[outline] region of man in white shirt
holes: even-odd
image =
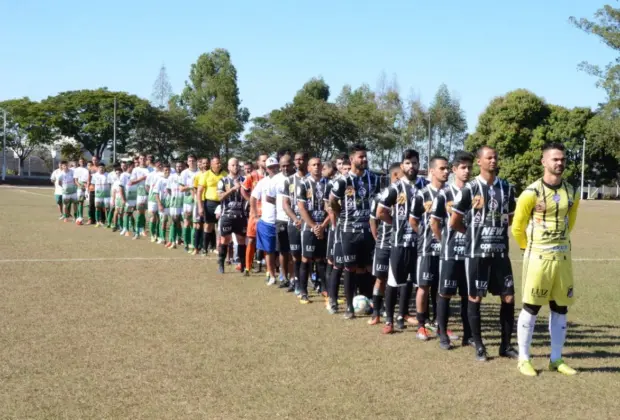
[[[83,222],[83,218],[84,202],[86,198],[86,187],[89,180],[90,175],[88,170],[86,167],[86,162],[84,158],[80,158],[78,162],[78,166],[73,171],[74,179],[77,186],[77,205],[76,224],[81,225]]]
[[[274,158],[268,158],[266,162],[266,167],[268,176],[260,180],[252,192],[250,202],[253,214],[258,214],[257,207],[257,201],[260,200],[262,209],[261,217],[257,224],[257,248],[266,254],[266,260],[268,275],[268,285],[272,285],[276,283],[275,268],[276,236],[276,188],[275,177],[278,172],[278,161]]]
[[[63,190],[59,183],[59,178],[62,172],[61,165],[60,161],[57,169],[53,171],[50,178],[51,182],[53,182],[55,187],[54,194],[55,201],[58,207],[60,215],[59,220],[64,219],[63,206],[63,199],[62,201]]]
[[[279,254],[280,269],[281,273],[280,280],[283,287],[288,286],[290,254],[290,245],[288,231],[289,218],[284,209],[283,200],[289,196],[289,193],[286,186],[288,177],[291,171],[292,162],[290,154],[285,154],[280,157],[279,162],[280,173],[274,176],[274,181],[277,195],[276,200],[276,250]]]

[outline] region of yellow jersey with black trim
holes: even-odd
[[[556,186],[550,185],[539,179],[527,187],[519,197],[512,225],[512,233],[520,247],[528,253],[534,253],[552,258],[560,254],[570,253],[571,249],[570,234],[575,224],[579,200],[576,189],[564,181]]]
[[[202,200],[220,201],[217,186],[220,180],[228,175],[226,171],[220,171],[217,175],[210,169],[200,174],[198,181],[198,185],[202,186],[203,188]]]

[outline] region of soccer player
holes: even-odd
[[[439,266],[439,280],[437,304],[437,320],[440,343],[440,348],[447,350],[452,347],[451,340],[457,338],[449,336],[448,323],[451,298],[458,292],[461,297],[461,317],[463,328],[462,346],[473,345],[467,312],[468,304],[465,264],[465,253],[466,239],[464,234],[450,228],[449,221],[452,211],[452,206],[456,196],[469,180],[474,158],[469,153],[460,151],[455,153],[452,165],[452,171],[454,175],[454,180],[437,194],[432,204],[430,226],[434,235],[441,244],[441,252]]]
[[[433,200],[444,187],[449,175],[448,162],[446,158],[441,156],[433,156],[430,161],[430,167],[431,182],[417,193],[414,204],[411,210],[412,217],[411,222],[415,230],[419,232],[418,247],[417,275],[416,314],[418,326],[417,338],[426,342],[430,337],[436,315],[436,300],[439,277],[439,259],[441,243],[434,235],[430,225],[432,204]],[[429,299],[429,292],[433,310],[433,319],[429,319],[428,303]]]
[[[283,188],[285,193],[282,198],[283,209],[289,219],[287,227],[290,253],[294,266],[294,273],[293,286],[294,290],[299,288],[299,280],[302,255],[301,245],[302,235],[302,225],[303,221],[298,208],[298,194],[300,184],[303,183],[308,174],[308,153],[304,152],[297,152],[294,157],[294,162],[297,172],[285,179]],[[318,175],[320,180],[320,174],[321,168],[319,159]],[[285,282],[280,285],[285,287],[289,285]]]
[[[559,143],[550,143],[543,146],[542,153],[543,177],[527,187],[519,197],[512,227],[512,231],[516,241],[524,252],[523,275],[523,307],[518,319],[517,330],[519,353],[518,369],[523,375],[536,377],[537,373],[530,361],[530,348],[537,316],[542,305],[549,304],[550,308],[549,329],[551,341],[551,351],[549,369],[567,375],[574,375],[578,372],[567,365],[562,358],[562,349],[566,339],[568,306],[573,303],[574,297],[570,234],[574,228],[579,202],[578,191],[561,178],[566,166],[565,147]]]
[[[199,172],[193,177],[193,186],[194,204],[193,211],[194,233],[194,249],[191,251],[192,255],[200,255],[203,244],[204,230],[204,215],[200,213],[203,206],[204,191],[198,194],[199,183],[208,169],[209,165],[209,162],[207,158],[203,158],[199,160],[198,167]],[[204,255],[206,255],[206,249]]]
[[[129,185],[135,189],[136,197],[135,207],[138,212],[136,223],[136,230],[133,239],[139,239],[140,236],[146,236],[145,228],[146,226],[146,217],[145,213],[146,211],[148,198],[145,183],[150,172],[146,164],[146,158],[144,154],[140,154],[138,157],[139,166],[134,168],[132,171]]]
[[[390,258],[392,229],[392,225],[388,224],[377,218],[377,213],[379,200],[383,194],[379,194],[373,199],[370,217],[370,223],[371,231],[375,240],[375,247],[373,259],[373,276],[376,278],[373,290],[373,314],[371,318],[368,322],[369,325],[376,325],[380,323],[380,316],[388,277]],[[391,184],[395,183],[403,176],[400,163],[391,164],[389,171]]]
[[[136,207],[137,191],[137,186],[130,183],[134,166],[133,162],[129,161],[125,172],[121,174],[120,181],[121,192],[125,206],[124,209],[123,228],[119,235],[128,237],[132,236],[131,229],[136,227],[134,216],[134,212]]]
[[[86,166],[86,162],[84,158],[80,158],[78,161],[78,166],[73,171],[75,182],[77,186],[77,212],[75,222],[79,225],[83,224],[84,202],[86,198],[86,188],[88,183],[89,177],[89,172]]]
[[[255,214],[251,205],[250,204],[247,232],[247,238],[248,242],[246,250],[245,261],[245,276],[249,276],[249,271],[252,265],[256,251],[256,229],[257,223],[261,215],[261,201],[257,201],[256,210]],[[252,192],[258,183],[266,174],[265,165],[268,155],[264,153],[260,153],[257,158],[257,170],[253,171],[248,177],[247,175],[240,191],[247,202],[250,203],[250,200]],[[240,254],[240,258],[244,258],[244,256]],[[259,273],[260,271],[260,264],[259,266]]]
[[[97,228],[103,226],[105,222],[105,213],[109,212],[110,200],[110,186],[107,173],[105,171],[105,165],[101,161],[98,165],[98,172],[91,176],[90,184],[94,186],[94,190],[92,193],[95,197],[95,220]]]
[[[125,204],[124,199],[122,192],[121,185],[121,176],[123,172],[123,166],[126,170],[126,165],[124,162],[119,165],[118,164],[114,166],[115,180],[112,185],[111,190],[111,212],[113,212],[113,216],[111,221],[112,227],[112,231],[114,232],[118,231],[118,226],[121,225],[122,230],[123,210]]]
[[[193,226],[193,216],[194,200],[193,183],[194,177],[198,171],[196,156],[190,153],[187,158],[187,168],[182,171],[180,175],[180,190],[183,194],[183,221],[182,236],[186,253],[189,252],[190,248],[194,248],[192,242],[194,237]]]
[[[253,164],[250,162],[245,162],[243,166],[244,166],[244,178],[250,177],[254,169]]]
[[[419,161],[419,155],[417,151],[410,149],[403,152],[400,166],[402,173],[402,177],[383,191],[378,203],[377,218],[392,227],[391,244],[387,285],[385,291],[386,322],[382,334],[391,334],[394,329],[394,313],[398,291],[400,287],[399,314],[396,321],[398,329],[406,329],[405,324],[412,292],[417,260],[417,232],[409,221],[416,195],[415,181],[417,176]]]
[[[245,256],[245,237],[247,229],[247,220],[244,213],[244,209],[245,201],[240,191],[242,188],[242,179],[239,173],[239,164],[237,158],[230,158],[228,162],[228,175],[220,180],[217,187],[221,206],[221,214],[219,223],[220,235],[220,246],[218,258],[218,270],[222,275],[224,272],[224,264],[231,239],[231,235],[235,235],[238,246],[238,254]],[[242,259],[242,271],[244,271],[245,261]]]
[[[89,219],[87,224],[96,224],[96,203],[95,188],[92,182],[92,176],[98,172],[99,165],[101,162],[97,156],[92,156],[89,169],[89,180],[87,185],[89,205],[88,215]],[[108,201],[109,203],[109,196]]]
[[[378,193],[379,183],[378,177],[367,170],[367,149],[363,144],[353,145],[351,157],[351,169],[348,174],[335,181],[331,191],[330,206],[339,217],[342,231],[342,250],[344,258],[344,280],[346,303],[345,319],[353,319],[355,316],[353,308],[353,298],[359,281],[360,289],[366,284],[371,284],[372,255],[374,246],[374,240],[370,231],[370,210],[372,198]]]
[[[157,216],[160,221],[159,226],[157,243],[167,245],[166,238],[166,231],[169,226],[169,190],[170,164],[167,162],[160,166],[162,170],[160,176],[159,175],[153,187],[154,189],[155,198],[157,205]],[[157,169],[156,170],[151,173],[155,173]]]
[[[257,223],[257,249],[264,251],[268,274],[267,281],[267,285],[272,285],[276,283],[275,268],[276,236],[276,201],[277,191],[274,177],[278,173],[279,165],[278,161],[274,158],[269,157],[266,161],[267,176],[260,180],[252,192],[250,203],[253,215],[258,215],[257,202],[261,200],[261,214],[260,219]]]
[[[168,241],[165,246],[170,249],[174,249],[181,244],[181,218],[183,214],[184,198],[184,193],[180,190],[183,185],[181,175],[184,171],[184,163],[179,161],[175,163],[175,172],[170,174],[168,181],[169,207],[168,206],[169,226],[169,232]]]
[[[215,226],[217,222],[215,215],[215,209],[220,203],[217,187],[219,181],[228,174],[221,169],[221,162],[219,157],[216,156],[211,159],[210,168],[200,175],[198,181],[198,189],[197,194],[203,205],[199,207],[199,213],[204,222],[204,243],[203,248],[206,253],[208,248],[215,249],[217,235],[215,231]]]
[[[155,186],[162,174],[162,166],[160,162],[155,162],[152,167],[154,168],[152,171],[150,165],[146,167],[149,168],[149,173],[146,178],[145,183],[145,188],[148,195],[147,202],[147,208],[149,219],[149,231],[151,238],[151,242],[157,242],[159,222],[160,224],[158,204],[155,197],[156,195],[156,191]]]
[[[500,318],[501,338],[499,353],[500,357],[517,358],[519,353],[510,345],[514,321],[514,284],[512,268],[508,253],[508,231],[515,208],[514,188],[506,181],[497,177],[497,153],[491,146],[482,146],[477,153],[477,161],[481,174],[465,185],[457,195],[452,207],[453,211],[449,222],[450,228],[467,234],[466,267],[469,300],[468,305],[468,317],[476,349],[476,361],[487,361],[488,357],[481,335],[481,324],[480,307],[482,299],[488,291],[492,294],[501,296]],[[469,222],[467,230],[463,221],[467,215]]]
[[[58,183],[63,192],[62,197],[64,208],[64,222],[68,222],[71,217],[71,205],[74,204],[74,213],[77,218],[77,186],[75,180],[75,176],[72,170],[67,165],[67,161],[61,161],[61,172],[58,178]]]
[[[62,187],[59,185],[58,180],[62,172],[63,172],[62,167],[62,162],[59,162],[58,168],[52,172],[50,179],[54,184],[55,188],[54,192],[55,202],[57,205],[60,213],[59,220],[63,220],[65,217],[63,211],[63,198],[62,200],[63,191]]]
[[[285,152],[280,152],[284,154],[279,157],[279,166],[280,172],[274,176],[273,180],[277,192],[276,203],[276,251],[279,255],[280,274],[279,279],[280,283],[280,287],[287,287],[289,284],[290,246],[288,230],[289,217],[284,208],[283,200],[290,195],[286,185],[287,179],[291,175],[291,156]]]
[[[322,285],[322,289],[326,291],[326,267],[325,260],[327,240],[326,229],[329,222],[325,208],[324,198],[326,183],[321,182],[321,175],[322,167],[320,158],[311,158],[308,164],[310,176],[302,180],[297,186],[295,197],[298,203],[297,208],[303,221],[301,242],[302,250],[302,259],[299,273],[299,286],[302,304],[310,303],[307,291],[309,274],[313,260],[317,264],[318,276]]]

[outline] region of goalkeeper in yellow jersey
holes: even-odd
[[[527,187],[519,198],[512,226],[512,232],[524,255],[522,283],[523,283],[523,308],[519,316],[517,330],[519,353],[518,369],[523,375],[536,376],[537,372],[532,365],[530,359],[530,348],[537,315],[542,305],[549,303],[550,309],[549,329],[551,338],[551,353],[549,369],[567,375],[573,375],[577,373],[562,360],[562,349],[566,339],[567,317],[568,306],[572,304],[574,297],[570,234],[575,224],[579,200],[576,189],[561,178],[566,166],[565,147],[558,143],[551,143],[543,146],[542,153],[543,177]]]

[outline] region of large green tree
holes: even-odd
[[[147,101],[125,92],[113,92],[103,88],[95,90],[84,90],[63,92],[56,96],[47,98],[43,103],[51,107],[54,111],[51,121],[62,135],[76,140],[92,155],[101,157],[104,151],[112,142],[114,135],[114,105],[115,97],[117,102],[116,123],[117,152],[124,152],[138,121],[137,116],[150,106]]]
[[[237,83],[237,72],[231,60],[229,52],[224,49],[217,49],[212,52],[201,55],[191,67],[189,78],[181,95],[176,98],[179,106],[185,108],[194,119],[203,139],[203,150],[213,144],[217,152],[222,153],[227,159],[232,149],[239,145],[239,138],[249,118],[249,111],[241,105]]]
[[[50,105],[32,101],[28,97],[11,100],[0,102],[0,109],[6,111],[7,120],[6,123],[6,131],[7,149],[12,150],[19,160],[19,175],[22,176],[24,163],[31,153],[38,148],[51,145],[59,136],[59,132],[53,127],[50,121],[56,110]],[[0,126],[0,137],[4,135],[3,126]]]
[[[450,157],[453,151],[462,148],[465,139],[467,135],[467,124],[465,114],[460,105],[460,101],[456,95],[450,93],[446,85],[442,84],[439,88],[428,110],[431,122],[432,149],[431,154],[438,154]]]

